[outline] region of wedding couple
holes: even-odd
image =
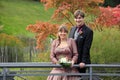
[[[54,40],[51,46],[51,51],[50,55],[51,61],[55,64],[59,64],[59,61],[61,57],[62,56],[66,58],[67,58],[67,60],[71,61],[71,65],[70,69],[62,68],[53,68],[51,72],[49,73],[62,73],[60,74],[65,73],[85,73],[86,71],[85,64],[89,64],[91,63],[90,60],[90,48],[92,43],[93,37],[93,31],[88,27],[86,25],[84,21],[85,14],[81,11],[80,10],[76,10],[74,13],[74,19],[76,23],[76,26],[72,27],[69,34],[69,38],[67,37],[68,33],[68,31],[65,25],[61,25],[58,30],[58,38]],[[79,76],[65,76],[55,75],[52,75],[48,76],[47,80],[77,80],[81,77]],[[80,67],[78,68],[71,67],[75,64],[79,64]]]

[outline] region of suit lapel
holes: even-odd
[[[86,26],[83,26],[82,31],[82,33],[85,33],[86,29]]]
[[[71,30],[70,34],[69,35],[70,38],[74,38],[74,35],[77,28],[75,25]],[[85,33],[86,27],[87,26],[83,26],[82,30],[82,34]],[[80,35],[79,34],[79,36],[80,36]]]
[[[85,36],[86,26],[83,26],[82,31],[81,29],[82,33],[81,33],[77,36],[82,38],[84,34]]]
[[[71,37],[74,38],[74,34],[77,28],[78,27],[73,27],[72,31],[71,32]]]

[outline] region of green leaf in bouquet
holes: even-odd
[[[66,68],[70,68],[71,66],[71,62],[67,62],[65,63],[61,63],[59,64],[63,66],[62,67]]]

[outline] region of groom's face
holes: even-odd
[[[75,20],[77,26],[82,26],[84,23],[84,18],[80,15],[79,15],[73,19]]]

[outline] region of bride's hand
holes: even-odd
[[[71,61],[71,67],[73,67],[74,63],[74,61]]]

